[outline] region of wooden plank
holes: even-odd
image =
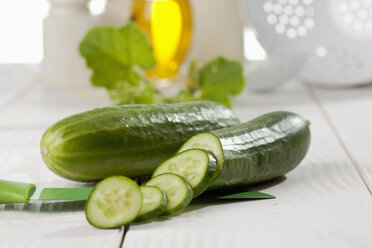
[[[35,79],[31,76],[24,72],[19,71],[15,66],[9,65],[1,65],[0,68],[0,106],[1,106],[9,101],[14,97],[21,93],[23,89],[24,90],[28,88],[26,87],[31,84]]]
[[[272,94],[257,94],[245,93],[236,100],[235,110],[242,120],[247,120],[264,112],[276,110],[288,110],[296,112],[311,120],[312,144],[308,155],[298,168],[288,174],[284,181],[260,186],[256,188],[278,197],[273,200],[267,200],[214,204],[193,204],[180,216],[166,218],[146,224],[132,225],[124,241],[125,248],[155,247],[173,248],[178,247],[283,247],[371,247],[372,239],[370,232],[372,228],[372,200],[367,189],[327,123],[307,92],[301,87],[297,85],[286,85],[288,86]]]
[[[73,94],[52,87],[48,87],[36,78],[30,79],[28,74],[13,72],[11,79],[13,87],[5,87],[1,94],[9,96],[5,101],[2,97],[0,103],[0,178],[34,183],[39,187],[46,187],[50,186],[63,187],[86,186],[91,184],[77,183],[63,179],[53,174],[43,163],[39,149],[39,144],[42,134],[48,126],[65,116],[102,105],[101,98],[97,97],[98,101],[88,101]],[[26,204],[12,204],[0,205],[0,247],[119,247],[121,243],[124,232],[123,230],[103,230],[92,228],[85,219],[84,208],[85,202],[70,202],[66,201],[58,202],[40,202],[36,201]],[[9,74],[1,74],[5,67],[0,66],[0,78],[4,79]],[[28,80],[29,83],[22,84]]]
[[[123,230],[102,230],[91,227],[85,219],[84,208],[85,202],[41,202],[35,201],[28,204],[12,204],[0,205],[0,238],[1,242],[0,247],[94,247],[119,247],[123,234]],[[44,187],[53,186],[58,187],[91,186],[91,184],[77,183],[60,178],[47,169],[42,160],[39,151],[39,140],[44,130],[41,129],[37,130],[34,129],[28,130],[19,129],[21,130],[12,130],[0,131],[0,178],[30,182],[34,183],[39,187]]]
[[[102,230],[92,227],[86,222],[83,210],[85,202],[77,204],[75,202],[67,203],[55,202],[52,203],[9,204],[5,206],[0,206],[1,217],[0,218],[0,229],[1,247],[59,247],[63,248],[68,247],[76,248],[85,247],[119,247],[123,233],[123,229],[117,230]]]
[[[372,160],[371,156],[372,150],[371,142],[372,138],[372,86],[359,88],[337,90],[311,89],[314,93],[316,100],[318,100],[320,105],[328,119],[328,120],[335,130],[337,135],[345,148],[364,181],[368,186],[372,195]]]
[[[17,99],[11,104],[1,107],[0,118],[1,127],[17,128],[46,127],[66,116],[91,109],[96,106],[81,99],[67,93],[56,91],[52,89],[46,89],[42,88],[42,85],[35,85],[28,90],[28,93],[21,98]]]
[[[182,215],[147,224],[132,225],[125,239],[124,247],[244,247],[248,246],[257,247],[371,247],[372,239],[369,232],[372,227],[371,198],[360,177],[334,135],[329,125],[303,88],[289,84],[287,87],[271,95],[244,94],[237,99],[235,110],[242,120],[247,120],[266,111],[286,109],[298,112],[312,121],[313,141],[309,154],[300,167],[290,173],[283,182],[261,186],[261,190],[278,196],[273,200],[251,201],[235,203],[207,204],[194,203]],[[59,118],[100,105],[58,90],[50,90],[41,85],[35,84],[22,98],[0,110],[0,178],[16,179],[34,182],[41,186],[73,186],[78,184],[57,177],[44,166],[39,154],[39,140],[44,129]],[[86,223],[81,205],[35,204],[28,205],[2,205],[0,212],[0,247],[117,247],[120,243],[123,231],[94,229]],[[19,211],[24,208],[30,211]]]

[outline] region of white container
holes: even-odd
[[[53,83],[73,89],[86,89],[90,87],[89,77],[91,73],[86,67],[84,59],[80,56],[79,49],[79,44],[85,34],[94,24],[94,20],[90,13],[87,5],[90,0],[49,0],[50,4],[50,9],[49,14],[44,21],[44,52],[43,71],[46,79]]]
[[[131,9],[132,4],[132,0],[107,0],[105,10],[99,17],[97,21],[97,25],[111,26],[115,26],[120,27],[126,24],[129,20]]]
[[[272,67],[278,68],[284,63],[300,58],[296,64],[280,70],[271,70],[270,66],[263,66],[260,73],[271,76],[271,84],[258,80],[250,82],[251,87],[269,90],[275,88],[279,83],[283,83],[293,77],[299,76],[310,85],[330,88],[353,87],[372,83],[372,26],[372,0],[366,0],[245,0],[241,0],[242,9],[250,23],[255,27],[258,39],[269,55],[274,57]],[[281,53],[287,56],[276,56]]]
[[[239,14],[237,0],[190,0],[193,8],[193,26],[194,30],[193,37],[193,48],[190,55],[191,58],[195,58],[200,63],[205,63],[219,55],[221,55],[227,58],[243,61],[244,57],[243,44],[243,26]]]

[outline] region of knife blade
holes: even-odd
[[[26,183],[4,180],[0,179],[0,204],[5,203],[26,203],[31,200],[87,200],[89,196],[93,189],[92,187],[72,188],[48,188],[36,189],[35,184]],[[252,191],[241,191],[239,192],[219,193],[211,195],[210,194],[202,195],[198,198],[209,200],[230,200],[253,199],[272,199],[276,196],[260,192]]]
[[[93,188],[44,188],[42,189],[36,189],[34,193],[29,197],[29,200],[87,200]]]

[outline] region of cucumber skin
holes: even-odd
[[[142,215],[138,215],[136,219],[135,218],[135,222],[145,222],[150,221],[164,213],[167,205],[168,200],[167,197],[166,193],[161,189],[155,186],[140,186],[143,187],[155,187],[159,189],[162,193],[163,194],[163,198],[160,205],[160,208],[154,210]]]
[[[189,138],[197,133],[235,125],[240,123],[231,110],[222,105],[208,101],[171,104],[137,105],[126,105],[96,109],[68,117],[51,126],[44,134],[41,141],[41,151],[42,157],[48,168],[61,177],[77,181],[96,181],[114,175],[121,175],[132,177],[147,175],[151,174],[159,164],[174,155],[182,144]]]
[[[208,187],[213,180],[215,173],[216,175],[217,169],[217,161],[213,155],[211,153],[207,152],[207,153],[209,160],[209,165],[207,171],[205,180],[202,181],[194,190],[193,194],[193,198],[195,198],[204,192]]]
[[[177,214],[187,207],[189,205],[193,198],[193,190],[191,186],[187,181],[186,179],[179,175],[172,173],[165,173],[156,176],[150,179],[145,185],[146,186],[154,186],[156,185],[152,185],[153,182],[151,181],[155,178],[160,177],[170,174],[176,176],[185,183],[185,184],[187,188],[187,192],[186,197],[183,202],[182,202],[174,208],[170,210],[165,209],[164,213],[163,214],[164,216],[168,216]],[[167,194],[168,203],[169,202],[169,198]],[[155,186],[160,188],[162,187],[157,186]]]
[[[283,175],[295,168],[300,163],[307,153],[310,144],[311,136],[308,122],[298,115],[293,113],[281,111],[266,114],[258,117],[246,123],[233,127],[213,131],[209,132],[213,134],[220,140],[224,154],[224,165],[220,174],[207,190],[227,188],[241,187],[266,181]]]

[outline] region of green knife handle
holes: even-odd
[[[5,203],[25,203],[29,201],[29,197],[35,192],[36,188],[35,184],[24,183],[12,181],[4,180],[0,179],[0,204]]]

